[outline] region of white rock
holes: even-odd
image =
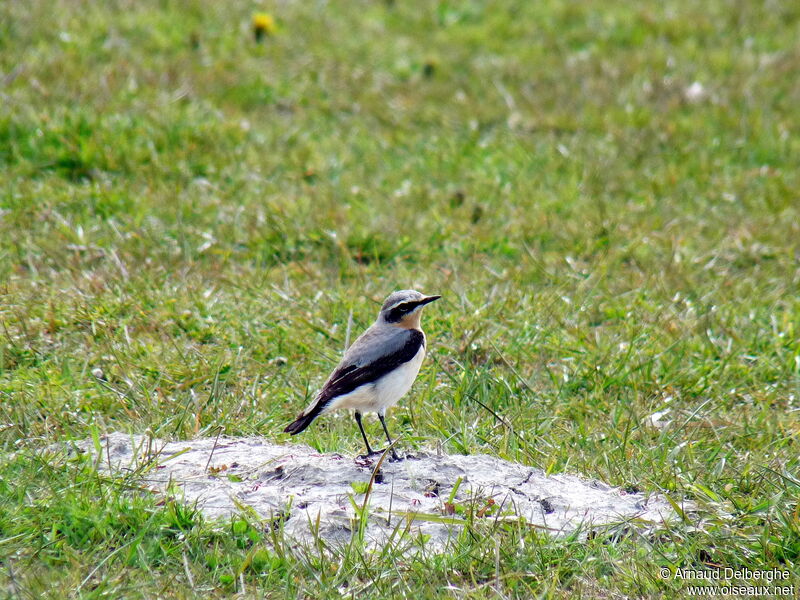
[[[368,501],[369,515],[364,535],[367,547],[381,547],[398,526],[412,534],[426,535],[425,552],[443,552],[465,524],[464,514],[445,505],[456,483],[461,480],[452,504],[471,508],[476,519],[521,521],[558,537],[578,529],[657,525],[676,516],[670,504],[659,494],[629,493],[597,481],[564,474],[546,475],[542,470],[484,455],[445,455],[423,454],[399,462],[382,464],[380,483],[375,482]],[[374,467],[337,454],[321,454],[306,445],[277,445],[258,438],[212,438],[167,443],[139,435],[112,433],[102,439],[103,456],[97,460],[98,469],[126,472],[147,465],[142,471],[142,481],[162,492],[170,485],[182,489],[184,502],[195,503],[208,518],[226,518],[247,506],[266,519],[279,519],[287,536],[304,545],[313,541],[312,528],[319,522],[319,536],[329,544],[348,543],[359,527],[351,498],[359,508],[364,502],[364,493],[358,493],[350,482],[369,483]],[[89,440],[76,444],[80,451],[95,453],[93,443]],[[411,543],[408,551],[420,550]]]

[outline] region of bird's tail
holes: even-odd
[[[288,425],[283,431],[292,435],[297,435],[306,429],[322,411],[322,403],[319,402],[309,410],[305,411],[299,415],[297,419]]]

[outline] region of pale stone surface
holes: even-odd
[[[357,482],[369,482],[374,466],[336,454],[321,454],[305,445],[277,445],[258,438],[235,439],[222,437],[166,443],[137,435],[113,433],[101,438],[103,452],[97,463],[100,469],[122,471],[141,469],[141,483],[161,492],[169,485],[181,489],[185,501],[196,504],[210,518],[227,517],[248,506],[263,518],[282,522],[286,536],[304,545],[313,541],[312,530],[319,524],[318,535],[329,544],[347,543],[358,525],[353,505],[362,506],[365,498]],[[419,533],[424,535],[426,551],[441,551],[462,530],[463,512],[454,513],[445,504],[456,482],[461,479],[453,504],[472,507],[477,520],[520,519],[557,537],[581,529],[615,526],[647,528],[677,517],[669,503],[660,494],[631,494],[602,483],[564,474],[546,476],[541,470],[487,456],[419,454],[414,458],[392,463],[385,461],[369,498],[369,515],[364,537],[367,547],[379,547],[396,528],[413,534],[405,540],[419,539]],[[90,440],[77,444],[79,450],[94,453],[94,444]]]

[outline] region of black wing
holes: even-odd
[[[378,358],[363,366],[351,365],[337,369],[331,376],[319,395],[319,404],[323,404],[322,408],[335,398],[349,393],[361,386],[376,381],[404,363],[410,361],[417,353],[424,342],[424,334],[417,330],[409,330],[411,334],[403,345],[394,352]]]
[[[351,392],[363,385],[373,383],[396,368],[412,359],[424,344],[424,334],[417,330],[409,330],[410,334],[403,345],[393,352],[375,359],[363,365],[351,364],[336,369],[320,392],[313,408],[306,414],[302,414],[292,423],[286,427],[284,431],[293,435],[302,432],[324,410],[333,399]]]

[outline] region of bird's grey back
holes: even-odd
[[[397,353],[404,347],[415,334],[412,330],[401,328],[379,322],[374,324],[363,333],[346,351],[338,368],[346,367],[351,365],[360,367],[374,362],[383,357]]]

